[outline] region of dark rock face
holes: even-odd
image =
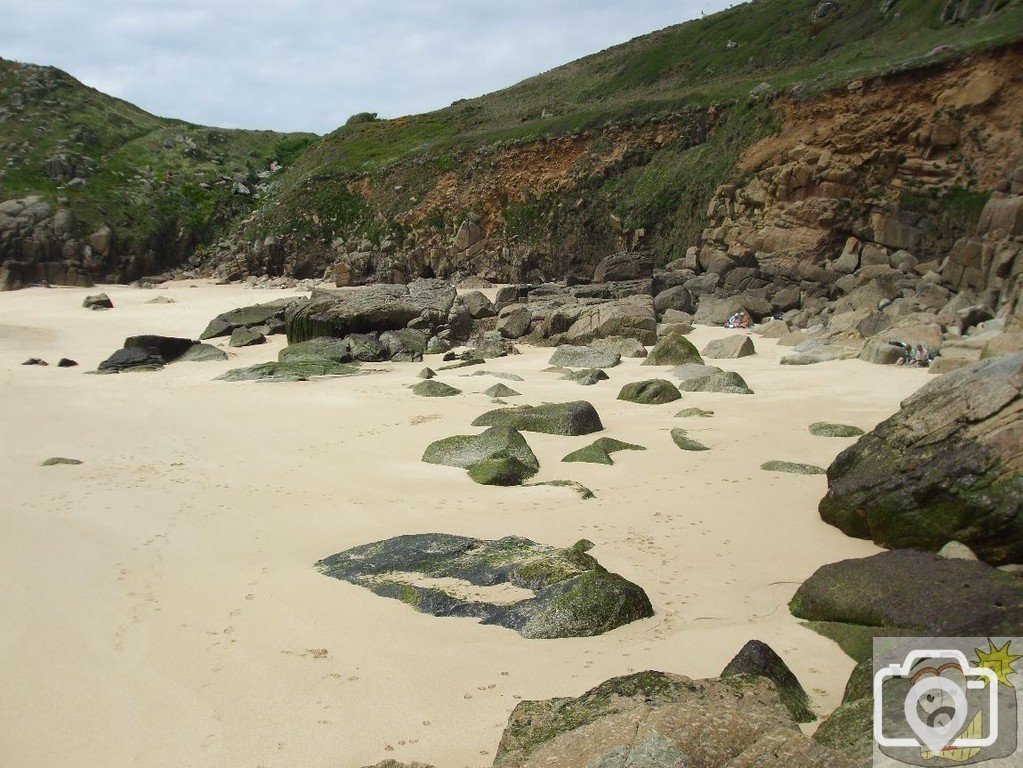
[[[585,401],[574,401],[565,403],[549,403],[538,406],[523,406],[493,410],[485,413],[472,422],[472,426],[509,426],[519,430],[564,435],[582,435],[604,430],[599,415],[590,403]]]
[[[83,301],[82,307],[93,310],[101,310],[112,309],[114,305],[107,294],[103,293],[87,296]]]
[[[512,713],[501,740],[494,764],[495,768],[539,768],[552,765],[597,768],[673,768],[683,766],[716,768],[852,768],[854,761],[802,735],[768,677],[744,674],[726,678],[698,680],[652,670],[609,680],[579,697],[520,702]]]
[[[905,400],[900,411],[838,456],[828,471],[829,491],[818,507],[822,518],[847,534],[870,539],[883,546],[936,550],[952,539],[968,545],[981,559],[995,564],[1023,562],[1023,354],[990,359],[939,377]]]
[[[69,358],[60,358],[57,363],[57,367],[64,368],[74,367],[78,366],[77,361]]]
[[[810,699],[796,677],[773,649],[769,645],[758,640],[750,640],[720,673],[722,678],[743,674],[767,677],[775,683],[779,696],[793,718],[798,722],[810,722],[817,719],[810,706]]]
[[[492,541],[441,534],[423,534],[402,536],[353,548],[320,561],[315,566],[325,575],[365,587],[379,595],[398,599],[423,612],[439,616],[475,617],[485,624],[495,624],[516,630],[525,638],[590,637],[654,614],[648,598],[640,587],[604,569],[585,551],[592,545],[583,541],[569,549],[557,549],[514,536]],[[505,584],[523,591],[516,600],[502,599],[491,590]],[[458,579],[464,583],[437,585],[436,579]]]
[[[234,347],[243,347],[257,345],[267,343],[264,334],[252,328],[242,327],[237,327],[232,332],[230,336],[229,346]]]
[[[594,272],[593,283],[602,283],[616,281],[628,281],[651,277],[653,272],[653,265],[649,256],[635,253],[618,253],[603,259],[597,266]]]
[[[821,467],[809,464],[779,460],[773,460],[762,463],[761,470],[794,474],[813,475],[825,474],[825,470]]]
[[[814,436],[847,438],[860,436],[864,434],[863,430],[855,426],[826,422],[818,422],[811,424],[808,428],[809,432]]]
[[[123,345],[124,348],[139,348],[159,357],[166,363],[173,362],[184,354],[196,343],[192,339],[161,336],[157,335],[141,335],[126,338]]]
[[[820,567],[797,591],[789,606],[794,615],[804,619],[908,630],[923,635],[946,636],[997,635],[1018,633],[1023,624],[1023,580],[978,561],[944,558],[935,554],[906,550],[895,550],[860,559],[845,560]]]
[[[326,360],[341,363],[350,362],[352,358],[350,345],[346,340],[326,337],[320,337],[290,345],[282,349],[278,354],[278,361],[283,362],[309,360]]]
[[[214,346],[202,343],[195,343],[174,362],[201,362],[220,361],[228,359],[228,354],[221,349]]]
[[[651,379],[637,382],[632,382],[623,386],[617,399],[642,404],[661,404],[680,399],[681,395],[677,387],[669,381],[662,379]]]
[[[117,373],[127,370],[155,370],[161,368],[164,364],[163,358],[144,349],[135,347],[136,348],[123,348],[115,352],[98,366],[98,370],[105,373]]]

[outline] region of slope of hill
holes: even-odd
[[[66,282],[67,274],[129,280],[181,262],[241,213],[251,210],[273,162],[289,162],[311,137],[260,131],[220,130],[157,117],[125,102],[102,94],[54,68],[21,64],[0,59],[0,194],[0,198],[0,260],[22,261],[24,278]]]
[[[42,195],[45,205],[7,202],[0,207],[0,259],[62,263],[74,273],[129,279],[177,264],[227,277],[267,274],[318,275],[338,264],[342,282],[400,281],[416,275],[483,274],[498,280],[545,279],[574,275],[586,280],[597,260],[617,250],[648,249],[660,264],[679,258],[702,241],[710,203],[721,184],[741,181],[751,172],[739,160],[753,143],[784,130],[787,106],[828,100],[855,82],[878,88],[900,72],[923,78],[964,66],[971,59],[1023,39],[1023,0],[755,0],[717,14],[647,35],[477,99],[463,100],[437,112],[387,121],[357,120],[322,138],[203,128],[157,118],[82,86],[56,70],[2,63],[0,72],[0,142],[12,155],[0,181],[0,199]],[[950,225],[950,242],[970,225],[966,219]]]
[[[348,125],[317,141],[281,178],[276,192],[206,262],[223,264],[225,273],[279,271],[313,274],[352,253],[356,278],[401,280],[411,275],[482,271],[497,279],[523,279],[535,268],[535,278],[586,272],[603,255],[630,247],[650,248],[661,264],[683,255],[699,239],[715,187],[736,177],[741,150],[781,127],[776,93],[798,102],[819,99],[851,82],[899,72],[952,66],[972,54],[1023,38],[1023,4],[1017,1],[989,2],[757,0],[715,15],[657,32],[542,74],[504,90],[425,115]],[[454,247],[456,235],[466,221],[470,249]],[[269,236],[273,248],[260,246]]]

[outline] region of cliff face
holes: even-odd
[[[845,275],[865,266],[884,265],[921,275],[936,273],[949,288],[989,292],[988,303],[995,305],[1018,301],[1023,203],[1023,49],[1015,48],[965,61],[961,66],[941,71],[913,73],[849,85],[847,92],[805,104],[789,101],[778,103],[784,114],[781,131],[747,149],[740,164],[743,181],[720,186],[708,208],[708,224],[695,260],[702,269],[718,271],[753,258],[763,272],[799,277],[811,276],[822,269]]]

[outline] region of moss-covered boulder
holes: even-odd
[[[428,367],[424,367],[417,375],[418,378],[426,380],[435,378],[437,374],[432,369]]]
[[[978,561],[949,559],[930,553],[907,550],[895,550],[863,558],[846,560],[822,566],[797,591],[790,603],[790,610],[796,616],[807,620],[906,630],[929,636],[1013,635],[1023,626],[1023,580]]]
[[[673,332],[658,341],[656,345],[651,349],[642,365],[669,365],[676,366],[691,363],[703,364],[703,360],[699,352],[693,344],[681,333]]]
[[[809,425],[808,430],[814,436],[845,438],[862,436],[865,431],[855,426],[826,422],[817,422]]]
[[[884,547],[936,550],[953,540],[969,546],[982,560],[995,564],[1023,562],[1023,412],[1023,354],[992,358],[934,379],[903,402],[901,410],[840,454],[828,470],[828,492],[818,507],[822,519],[852,536],[870,539]]]
[[[485,395],[496,398],[503,398],[519,396],[522,394],[501,383],[499,383],[490,387],[484,391]]]
[[[682,380],[678,386],[681,391],[696,392],[711,392],[731,394],[742,394],[747,395],[754,394],[740,374],[732,371],[722,371],[704,376],[696,376]]]
[[[620,354],[616,351],[609,349],[599,349],[588,346],[560,345],[549,360],[549,366],[572,368],[607,368],[619,365],[621,360]]]
[[[705,451],[710,449],[700,442],[688,437],[685,429],[676,427],[671,429],[671,437],[676,446],[682,450],[689,451]]]
[[[321,376],[346,376],[358,373],[358,364],[308,360],[305,361],[269,362],[231,370],[217,377],[217,380],[232,382],[249,381],[284,382],[302,381]]]
[[[305,341],[289,345],[279,351],[278,356],[278,362],[320,360],[332,361],[339,363],[346,363],[352,360],[351,348],[347,340],[330,337],[318,337]]]
[[[651,379],[642,381],[629,383],[622,387],[617,399],[640,404],[661,404],[680,399],[681,395],[677,387],[669,381],[664,379]]]
[[[816,475],[825,474],[824,468],[815,465],[781,460],[771,460],[761,464],[761,469],[767,471],[786,473],[808,475]]]
[[[589,386],[593,385],[601,381],[608,380],[609,376],[601,369],[597,368],[586,368],[584,369],[570,371],[560,376],[560,379],[574,381],[580,385]]]
[[[417,395],[424,397],[447,397],[461,394],[462,391],[452,386],[434,379],[428,379],[420,382],[411,387],[412,392]]]
[[[528,465],[514,456],[506,453],[499,453],[469,468],[468,474],[471,479],[480,484],[505,486],[520,485],[536,473],[536,468]]]
[[[814,741],[825,747],[845,755],[854,761],[857,766],[870,766],[872,761],[874,740],[873,733],[873,698],[868,696],[840,706],[820,724],[813,737]]]
[[[702,681],[656,671],[647,671],[609,680],[576,698],[559,698],[543,701],[522,701],[514,708],[501,740],[494,764],[496,768],[545,768],[549,766],[600,768],[671,768],[687,766],[706,768],[851,768],[856,764],[843,753],[835,752],[803,735],[780,699],[774,682],[768,677],[748,673]]]
[[[646,450],[645,447],[617,440],[613,438],[605,437],[598,439],[589,445],[570,453],[563,458],[562,462],[572,462],[593,463],[609,465],[615,464],[610,454],[618,451],[629,450]]]
[[[469,470],[490,461],[487,467],[470,476],[478,482],[483,482],[483,478],[496,477],[517,478],[518,483],[537,473],[540,464],[523,436],[516,429],[505,426],[495,426],[478,435],[458,435],[436,441],[427,447],[422,458],[424,462],[457,467]],[[500,467],[492,461],[504,462]],[[515,459],[516,463],[510,463],[507,459]]]
[[[484,540],[441,534],[405,535],[353,548],[322,560],[315,565],[323,574],[365,587],[379,595],[399,599],[418,610],[438,616],[474,617],[484,624],[495,624],[516,630],[526,638],[582,637],[600,634],[636,620],[653,616],[653,609],[643,589],[618,575],[607,571],[585,551],[592,545],[585,541],[566,549],[558,549],[518,537]],[[441,587],[436,583],[439,579],[451,580]]]
[[[547,403],[537,406],[522,406],[493,410],[483,414],[472,422],[473,426],[509,426],[519,430],[564,435],[582,435],[604,430],[599,415],[591,404],[585,401],[574,401],[565,403]]]
[[[801,723],[810,722],[816,719],[809,697],[795,676],[776,652],[767,644],[758,640],[750,640],[728,664],[721,673],[720,677],[725,678],[742,674],[767,677],[774,682],[781,700],[795,721]]]

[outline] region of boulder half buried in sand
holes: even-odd
[[[233,369],[217,377],[217,380],[232,382],[250,381],[287,382],[304,381],[319,376],[346,376],[358,373],[358,365],[351,363],[338,363],[330,361],[300,360],[284,362],[269,362],[238,369]]]
[[[425,397],[447,397],[457,395],[462,393],[462,391],[452,386],[434,379],[427,379],[418,383],[411,387],[412,392],[417,395]]]
[[[549,360],[549,366],[572,368],[607,368],[619,365],[622,357],[617,351],[609,349],[600,349],[588,346],[560,345]]]
[[[652,379],[629,383],[622,387],[617,399],[642,404],[664,404],[681,398],[681,394],[675,385],[664,379]]]
[[[675,366],[692,363],[702,364],[703,360],[699,352],[693,344],[681,333],[672,332],[657,342],[641,365],[670,365]]]
[[[568,549],[558,549],[518,537],[484,540],[441,534],[423,534],[401,536],[350,549],[317,562],[316,568],[325,575],[365,587],[376,594],[397,599],[422,612],[440,616],[472,617],[484,624],[495,624],[516,630],[525,638],[581,637],[602,634],[623,625],[653,615],[652,605],[642,588],[601,567],[586,551],[592,544],[583,541]]]
[[[598,439],[591,444],[575,451],[565,456],[561,462],[573,462],[592,463],[610,465],[615,464],[610,454],[618,451],[629,450],[646,450],[645,447],[617,440],[613,438],[605,437]]]
[[[535,475],[539,468],[539,462],[519,430],[506,426],[494,426],[478,435],[458,435],[436,441],[427,447],[422,458],[424,462],[468,469],[470,476],[476,482],[489,485],[516,485]]]
[[[547,403],[537,406],[522,406],[492,410],[483,414],[472,422],[472,426],[508,426],[519,430],[562,435],[582,435],[604,430],[599,415],[591,404],[585,401],[574,401],[565,403]]]

